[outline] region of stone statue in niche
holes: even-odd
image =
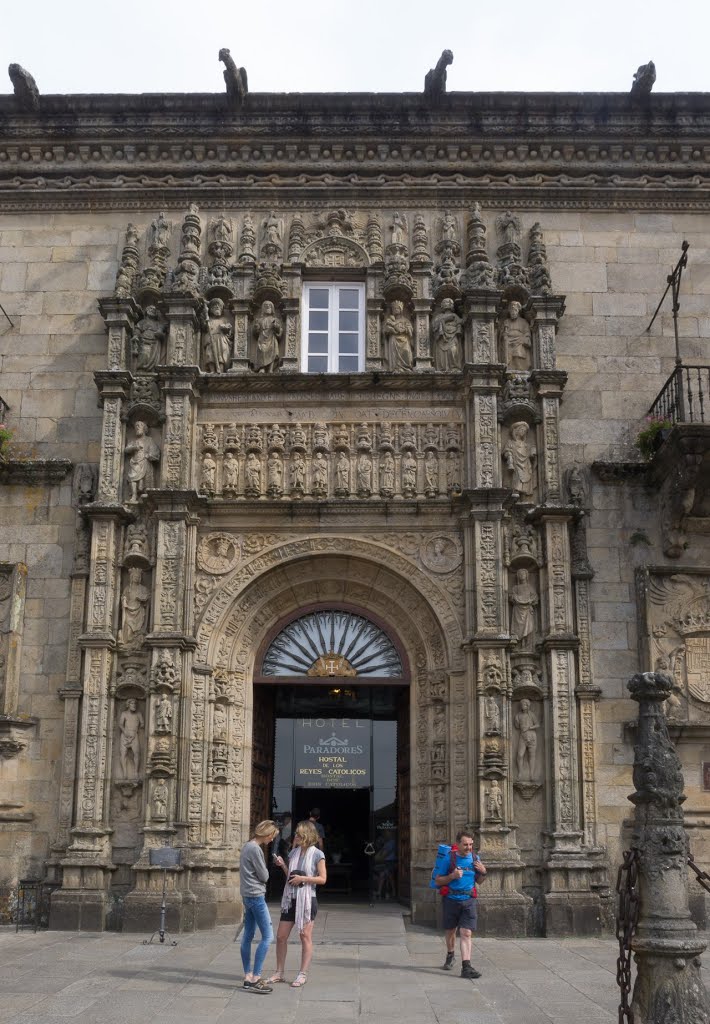
[[[406,371],[413,369],[413,353],[412,348],[413,328],[410,318],[406,315],[403,302],[398,299],[391,303],[390,314],[386,317],[383,328],[388,354],[388,367],[390,371]]]
[[[402,476],[402,492],[404,496],[411,497],[416,494],[417,486],[417,461],[411,451],[407,451],[402,458],[401,470]]]
[[[357,477],[357,488],[358,496],[363,497],[369,497],[372,492],[372,479],[373,465],[371,456],[367,453],[363,453],[358,456],[356,473]]]
[[[224,797],[221,787],[219,788],[215,788],[212,796],[210,808],[211,821],[215,823],[220,823],[224,821]]]
[[[340,496],[348,496],[350,489],[350,462],[346,454],[341,451],[337,457],[335,470],[336,482],[336,494]]]
[[[216,373],[222,373],[229,368],[231,357],[231,350],[233,335],[233,328],[228,319],[224,315],[224,302],[219,298],[212,298],[209,303],[202,342],[202,359],[203,367],[207,372]]]
[[[446,470],[447,492],[450,494],[455,493],[459,493],[461,489],[460,478],[459,456],[454,452],[450,450],[447,455],[446,464]]]
[[[510,432],[510,438],[503,451],[503,457],[506,466],[511,476],[511,483],[512,489],[518,492],[523,499],[532,499],[535,485],[534,470],[537,457],[537,448],[528,444],[529,425],[524,421],[519,421],[511,425]]]
[[[498,779],[493,779],[486,791],[485,798],[486,818],[490,821],[494,821],[498,822],[502,821],[503,796]]]
[[[435,368],[439,371],[447,371],[460,369],[462,364],[461,347],[461,341],[463,330],[463,320],[455,313],[454,300],[448,297],[442,300],[440,312],[433,317],[431,329]]]
[[[439,470],[437,457],[435,451],[427,450],[425,457],[424,465],[425,489],[425,493],[427,497],[436,497],[439,490]]]
[[[250,452],[247,457],[245,467],[245,490],[248,496],[259,496],[261,493],[261,464],[259,458],[254,452]]]
[[[281,456],[276,452],[272,451],[268,456],[267,465],[267,489],[270,496],[277,497],[283,493],[283,461]]]
[[[312,469],[312,491],[315,496],[321,497],[327,495],[328,466],[327,461],[323,452],[319,451],[314,457]]]
[[[520,703],[520,710],[514,717],[514,725],[519,734],[516,752],[517,779],[521,782],[540,782],[537,767],[537,747],[538,743],[537,730],[541,727],[531,708],[530,700],[523,698]]]
[[[569,469],[566,476],[567,494],[569,503],[578,507],[585,507],[587,503],[587,487],[584,472],[576,462]]]
[[[380,462],[380,492],[383,497],[392,497],[394,493],[395,481],[395,464],[394,459],[391,453],[388,451],[384,453]]]
[[[269,215],[263,222],[263,241],[273,246],[281,247],[282,243],[282,233],[281,222],[272,211]]]
[[[138,779],[141,767],[141,755],[140,732],[144,726],[143,716],[139,710],[135,699],[129,698],[118,720],[119,736],[119,760],[122,779]]]
[[[135,647],[140,645],[145,634],[150,591],[142,582],[143,569],[134,566],[128,569],[128,580],[121,596],[121,627],[118,638],[119,643],[125,647]]]
[[[530,580],[528,570],[523,567],[516,572],[516,583],[511,589],[509,599],[511,606],[511,624],[510,629],[511,635],[517,638],[521,649],[527,649],[531,647],[535,629],[535,609],[539,601],[537,593]]]
[[[302,453],[297,451],[292,455],[291,472],[291,492],[297,494],[302,494],[305,489],[306,465],[304,457]]]
[[[128,443],[124,449],[125,453],[130,456],[128,466],[127,475],[130,491],[129,502],[137,503],[140,495],[154,486],[154,467],[160,460],[160,450],[157,444],[152,439],[148,428],[145,422],[138,420],[134,425],[134,440]]]
[[[522,305],[518,300],[511,300],[508,304],[507,315],[499,322],[498,331],[499,354],[511,369],[518,371],[529,370],[531,365],[531,354],[532,348],[531,329],[529,323],[521,314]]]
[[[164,779],[159,779],[156,783],[153,791],[152,804],[152,809],[153,817],[157,819],[165,819],[167,816],[167,807],[169,795],[167,785]]]
[[[396,211],[393,215],[392,224],[390,227],[391,237],[391,244],[395,245],[406,246],[407,240],[407,222],[405,216]]]
[[[216,704],[214,709],[213,724],[213,732],[215,740],[226,740],[227,736],[227,720],[225,708],[220,704]]]
[[[496,735],[500,734],[500,726],[501,722],[500,713],[500,707],[494,695],[488,695],[485,699],[484,707],[485,719],[485,735]]]
[[[276,314],[273,302],[267,300],[262,303],[260,316],[254,322],[254,334],[256,338],[256,354],[255,371],[273,372],[277,369],[280,361],[279,344],[283,329],[282,321]]]
[[[171,721],[173,713],[172,704],[166,693],[161,693],[156,702],[155,707],[155,732],[167,734],[171,733]]]
[[[210,494],[214,494],[216,486],[216,463],[211,453],[206,451],[202,460],[200,489],[203,493]]]
[[[233,494],[237,492],[239,480],[239,465],[234,453],[230,451],[226,453],[223,463],[223,492]]]
[[[131,338],[131,347],[135,369],[139,371],[153,371],[161,360],[161,349],[165,336],[165,327],[156,306],[151,305],[146,308],[144,317],[139,321]]]

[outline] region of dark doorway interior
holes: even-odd
[[[324,846],[328,868],[329,882],[320,895],[369,895],[369,858],[364,851],[368,843],[371,830],[370,813],[370,789],[339,790],[335,789],[308,789],[294,788],[294,809],[296,822],[308,817],[310,809],[316,807],[320,809],[320,822],[325,830],[325,841]]]

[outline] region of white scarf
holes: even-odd
[[[281,909],[286,912],[295,898],[296,905],[295,923],[299,932],[311,921],[311,900],[315,897],[316,889],[315,884],[305,883],[300,887],[293,887],[287,881],[284,888],[281,904]],[[310,877],[314,877],[315,858],[317,846],[313,845],[303,852],[300,847],[294,848],[289,855],[289,874],[294,872]],[[299,867],[299,862],[303,855],[303,864]]]

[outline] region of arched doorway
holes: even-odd
[[[410,887],[409,800],[409,667],[405,650],[390,626],[368,611],[345,603],[330,602],[299,609],[280,621],[266,636],[255,659],[252,731],[251,820],[274,816],[289,836],[293,824],[318,807],[329,869],[329,893],[407,899]]]

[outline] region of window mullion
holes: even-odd
[[[329,342],[329,366],[330,372],[337,372],[338,368],[338,323],[337,312],[338,306],[339,286],[334,284],[330,286]]]

